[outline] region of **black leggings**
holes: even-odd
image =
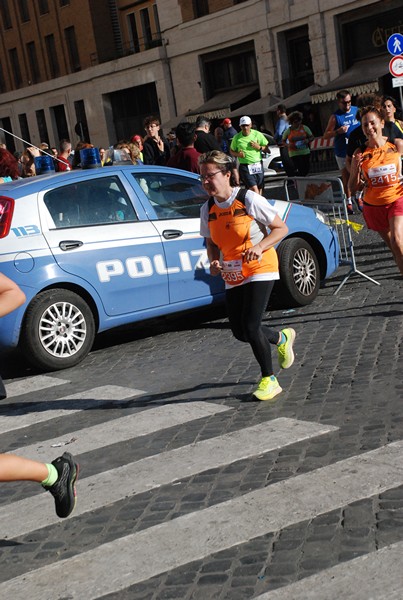
[[[249,343],[261,369],[262,377],[271,376],[273,372],[270,344],[277,344],[279,339],[279,332],[261,324],[262,319],[267,306],[274,283],[273,281],[254,281],[243,285],[239,285],[226,290],[226,302],[228,317],[232,332],[235,338],[241,341]]]

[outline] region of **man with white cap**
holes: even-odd
[[[268,144],[266,137],[259,131],[252,129],[252,122],[249,116],[242,116],[239,123],[241,128],[241,132],[235,135],[231,143],[230,151],[232,156],[237,157],[239,161],[239,172],[241,180],[247,189],[251,189],[257,193],[262,193],[264,181],[264,176],[261,152],[265,150]]]

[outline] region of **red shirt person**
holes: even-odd
[[[167,166],[184,170],[199,174],[200,173],[198,161],[200,154],[194,147],[194,142],[196,138],[195,129],[195,124],[185,122],[179,124],[176,129],[176,137],[179,144],[179,148],[176,152],[168,161]]]

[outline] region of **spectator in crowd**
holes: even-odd
[[[169,158],[167,166],[173,167],[196,173],[200,173],[198,161],[200,154],[194,147],[194,143],[196,138],[195,130],[195,126],[193,123],[181,122],[176,129],[176,136],[179,147],[176,153]]]
[[[286,106],[283,104],[279,104],[276,109],[277,119],[276,125],[275,127],[274,138],[277,144],[280,148],[280,154],[286,175],[289,177],[295,176],[295,170],[292,162],[289,156],[287,145],[283,143],[282,139],[282,135],[289,125],[288,118],[286,112]]]
[[[149,116],[144,121],[144,127],[147,134],[143,144],[143,162],[147,165],[158,165],[162,166],[166,164],[170,156],[169,146],[167,140],[161,135],[160,126],[160,122],[158,118],[154,116]]]
[[[211,121],[207,117],[203,116],[199,116],[196,121],[196,139],[194,145],[197,151],[201,154],[213,150],[220,150],[220,147],[218,143],[213,134],[210,133]]]
[[[15,180],[19,178],[20,174],[17,160],[13,154],[4,148],[0,148],[0,182]]]
[[[295,169],[295,174],[304,177],[308,174],[310,166],[310,142],[313,141],[314,137],[309,127],[302,124],[302,113],[298,111],[294,111],[289,116],[289,126],[283,133],[282,139],[284,144],[288,144],[288,152]]]
[[[344,89],[337,92],[336,96],[338,108],[330,117],[326,128],[323,137],[327,139],[334,138],[334,150],[337,164],[341,173],[344,190],[347,197],[347,203],[351,211],[352,205],[351,194],[348,186],[349,174],[346,166],[347,146],[349,137],[352,131],[360,125],[357,119],[357,114],[358,110],[357,106],[352,106],[352,102],[351,95],[349,90]]]
[[[142,164],[140,157],[140,151],[138,145],[134,143],[129,142],[122,140],[113,147],[118,150],[124,150],[127,154],[128,158],[132,164]]]
[[[55,162],[56,171],[60,172],[69,171],[71,170],[71,167],[69,159],[72,150],[72,146],[70,141],[66,139],[62,139],[59,144],[59,153]]]
[[[58,151],[56,147],[51,147],[50,150],[50,154],[52,154],[55,159],[58,155]]]
[[[223,130],[223,138],[227,143],[229,149],[230,145],[230,144],[234,136],[238,133],[237,131],[232,125],[231,119],[227,118],[225,118],[220,124]]]
[[[102,166],[104,165],[106,157],[106,152],[104,147],[100,147],[99,149],[99,153]]]
[[[143,140],[141,136],[137,134],[136,134],[134,135],[133,135],[130,141],[131,143],[136,145],[138,147],[139,153],[139,160],[144,163],[143,150]]]
[[[387,131],[390,127],[390,122],[396,125],[403,134],[403,121],[397,118],[397,111],[398,109],[396,100],[391,96],[383,96],[383,102],[382,106],[384,110],[385,118],[385,127]]]
[[[222,151],[227,154],[229,154],[229,145],[225,138],[224,137],[224,131],[222,127],[216,127],[214,131],[214,136],[216,139],[220,147],[221,151]]]
[[[288,118],[286,112],[286,106],[283,104],[279,104],[276,110],[277,120],[275,128],[274,138],[277,144],[280,146],[282,145],[282,137],[285,130],[288,126]]]
[[[80,150],[88,148],[92,148],[95,147],[91,144],[80,140],[77,144],[74,150],[74,154],[73,159],[71,165],[72,170],[81,168],[81,159]]]
[[[242,116],[240,122],[241,132],[234,137],[231,143],[230,151],[232,156],[238,158],[239,162],[239,172],[240,178],[245,187],[252,190],[257,193],[261,193],[264,186],[264,176],[261,152],[267,150],[268,142],[265,136],[259,131],[252,129],[252,122],[249,116]]]

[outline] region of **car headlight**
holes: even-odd
[[[313,209],[315,213],[316,218],[326,225],[330,226],[330,223],[329,216],[320,210],[318,209]]]

